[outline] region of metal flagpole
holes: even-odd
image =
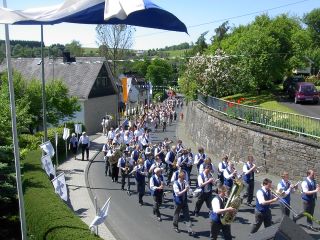
[[[9,86],[10,100],[10,104],[12,124],[12,131],[14,151],[15,164],[16,178],[17,191],[18,195],[19,207],[19,211],[21,230],[21,234],[22,240],[26,240],[27,238],[26,224],[25,217],[24,200],[21,180],[20,163],[19,148],[17,131],[16,122],[16,114],[15,101],[13,81],[12,72],[11,59],[11,55],[9,35],[9,28],[7,24],[5,24],[5,32],[6,54],[7,61],[8,77]],[[5,8],[7,7],[6,0],[3,0],[3,7]]]
[[[44,43],[43,42],[43,25],[41,25],[41,64],[42,82],[42,99],[43,117],[43,125],[44,137],[45,143],[48,139],[47,134],[47,127],[46,122],[47,124],[46,113],[46,98],[45,85],[45,81],[44,64],[44,52],[43,48]]]

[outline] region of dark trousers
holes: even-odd
[[[167,183],[168,185],[171,181],[171,179],[173,174],[175,170],[173,167],[173,165],[169,164],[168,167]]]
[[[128,174],[126,174],[130,171],[127,171],[121,170],[121,188],[123,191],[126,182],[126,178],[128,178]]]
[[[173,224],[174,228],[178,228],[179,214],[180,216],[181,209],[184,217],[184,221],[186,222],[189,222],[190,220],[189,210],[187,201],[186,199],[183,203],[179,204],[180,205],[175,204],[175,209],[173,219]]]
[[[82,153],[82,162],[84,159],[84,154],[86,151],[86,157],[88,161],[89,157],[89,149],[88,144],[83,144],[81,145]]]
[[[270,209],[265,212],[260,212],[256,210],[255,213],[255,222],[252,227],[251,232],[252,233],[253,233],[257,232],[263,222],[266,229],[267,227],[271,226],[272,218],[272,217]]]
[[[303,200],[303,208],[304,212],[306,212],[310,214],[312,216],[313,216],[315,207],[315,200],[308,202]],[[297,220],[301,218],[304,217],[303,213],[301,213],[296,217],[296,221]],[[307,222],[310,226],[311,225],[313,224],[311,219],[307,218]]]
[[[153,196],[154,201],[153,210],[153,215],[154,213],[157,217],[161,217],[161,216],[159,209],[160,205],[161,207],[162,202],[163,194],[158,194]]]
[[[71,151],[75,156],[77,153],[77,144],[74,148],[71,144]]]
[[[137,189],[139,201],[139,203],[143,203],[143,197],[145,194],[145,179],[137,181]]]
[[[280,207],[283,217],[285,215],[289,217],[290,215],[290,211],[284,204],[280,202]]]
[[[109,159],[107,156],[105,159],[105,175],[109,174],[107,175],[111,176],[112,175],[111,172],[111,168],[110,164]]]
[[[166,129],[166,122],[163,122],[163,133]]]
[[[208,209],[211,210],[212,210],[211,202],[212,200],[212,193],[210,192],[204,192],[200,194],[196,203],[194,212],[198,214],[199,213],[202,206],[205,201],[206,204]]]
[[[113,181],[118,182],[119,168],[117,167],[117,163],[115,163],[111,165],[111,176]]]
[[[221,174],[219,171],[218,176],[218,178],[221,184],[222,186],[224,182],[224,180],[223,171]]]
[[[216,240],[218,235],[221,229],[225,240],[230,240],[232,239],[231,232],[231,226],[229,225],[223,225],[223,224],[212,221],[211,222],[211,238],[212,240]]]
[[[247,198],[247,203],[250,204],[251,204],[252,200],[253,202],[254,186],[254,180],[250,180],[247,184],[247,182],[244,182],[244,183],[246,190],[245,195],[244,193],[243,198]]]

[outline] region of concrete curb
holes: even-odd
[[[94,205],[94,198],[91,187],[89,183],[89,178],[88,176],[90,168],[95,159],[101,152],[102,151],[98,151],[94,156],[88,163],[85,170],[85,182],[88,194],[90,198],[93,205]],[[103,223],[107,228],[111,234],[113,239],[119,239],[118,235],[117,234],[107,221]]]

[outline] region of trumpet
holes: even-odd
[[[265,168],[266,166],[265,165],[261,165],[261,166],[256,167],[255,173],[259,174],[260,172],[261,174],[261,169]]]

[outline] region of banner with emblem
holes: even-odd
[[[61,174],[52,180],[53,185],[55,189],[55,191],[60,197],[62,199],[65,201],[68,201],[68,196],[67,189],[65,181],[65,177],[64,173],[61,173]]]
[[[70,134],[70,129],[68,128],[64,128],[63,137],[63,138],[65,141],[69,138]]]
[[[82,132],[82,124],[80,123],[81,124],[76,124],[74,125],[75,129],[75,133],[77,134],[81,134]]]
[[[51,157],[48,155],[46,155],[41,158],[42,166],[42,167],[46,172],[49,177],[51,176],[49,175],[54,175],[52,176],[56,177],[55,172],[55,170],[51,160]]]
[[[49,141],[42,143],[40,146],[41,149],[47,154],[51,157],[53,157],[55,153],[54,149],[50,141]]]
[[[101,224],[106,220],[108,213],[108,211],[110,203],[111,197],[108,198],[108,199],[101,209],[98,214],[94,219],[90,225],[90,229],[95,226],[97,226]]]

